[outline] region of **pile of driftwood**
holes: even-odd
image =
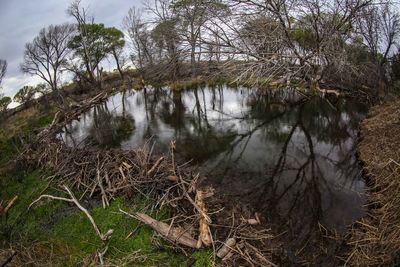
[[[220,224],[212,223],[224,207],[208,205],[206,200],[213,196],[213,190],[209,188],[199,188],[197,182],[201,176],[187,163],[178,163],[175,156],[175,142],[171,143],[169,151],[166,155],[155,155],[150,144],[138,149],[132,150],[88,148],[84,149],[68,147],[64,142],[56,137],[57,133],[68,120],[77,116],[77,110],[72,113],[61,116],[57,114],[51,126],[37,135],[35,139],[26,144],[20,159],[27,163],[39,165],[53,170],[56,182],[65,193],[63,196],[43,195],[30,206],[33,206],[43,198],[48,198],[73,203],[85,214],[90,221],[96,233],[104,243],[104,248],[97,252],[97,258],[100,263],[104,262],[103,256],[107,253],[107,241],[112,238],[113,228],[104,233],[98,228],[89,211],[80,204],[81,198],[100,198],[103,206],[107,207],[116,196],[130,196],[137,194],[153,199],[155,204],[159,207],[167,206],[171,216],[171,220],[164,222],[158,221],[143,213],[130,214],[126,211],[120,211],[152,227],[158,234],[184,251],[206,247],[212,248],[216,257],[220,258],[222,264],[228,263],[243,264],[251,266],[275,266],[271,261],[271,251],[267,250],[263,251],[259,249],[272,239],[268,229],[261,227],[259,217],[244,218],[234,214]],[[104,97],[99,96],[79,109],[85,110]],[[82,193],[78,199],[71,191],[75,190]]]

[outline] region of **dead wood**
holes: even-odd
[[[95,222],[93,218],[90,214],[87,209],[82,206],[68,187],[64,185],[63,188],[68,194],[70,197],[70,199],[61,197],[58,197],[50,195],[42,195],[36,200],[29,205],[29,209],[31,207],[42,199],[44,198],[48,198],[56,200],[59,200],[73,203],[85,214],[91,223],[97,235],[99,236],[102,241],[106,241],[110,239],[113,233],[112,229],[109,230],[104,234],[103,235]]]
[[[172,226],[160,221],[158,221],[147,215],[143,213],[136,212],[134,216],[122,210],[119,211],[142,222],[147,225],[148,225],[161,235],[167,240],[175,244],[183,245],[187,247],[194,248],[198,248],[197,244],[197,240],[190,236],[190,234],[185,230],[181,228]]]
[[[7,205],[6,205],[3,209],[1,204],[0,206],[0,214],[7,214],[7,213],[12,206],[14,205],[18,198],[18,195],[15,195],[13,198],[8,201]]]
[[[229,218],[217,224],[213,224],[213,220],[217,220],[221,216],[219,212],[224,208],[209,202],[205,203],[205,198],[210,194],[198,187],[197,182],[200,178],[200,174],[196,173],[188,164],[177,162],[175,155],[175,142],[171,143],[169,153],[162,155],[153,155],[151,146],[147,143],[144,147],[133,150],[68,147],[57,135],[66,123],[78,117],[83,112],[106,98],[107,94],[99,94],[88,101],[81,103],[80,107],[62,116],[63,120],[55,119],[53,124],[30,141],[26,143],[19,160],[27,164],[43,166],[53,171],[56,183],[64,190],[68,197],[47,195],[42,195],[29,206],[32,206],[42,199],[47,198],[69,202],[75,205],[87,216],[100,239],[106,241],[111,237],[112,229],[103,235],[90,214],[79,202],[70,189],[83,192],[81,199],[85,197],[101,198],[104,207],[108,206],[114,197],[121,196],[131,197],[136,194],[152,199],[157,207],[167,207],[173,220],[170,224],[158,221],[144,214],[138,213],[131,216],[149,225],[168,241],[183,249],[196,249],[202,246],[214,246],[215,253],[223,246],[228,237],[234,237],[237,243],[244,244],[251,243],[253,247],[260,248],[259,254],[263,257],[256,257],[253,250],[252,263],[257,262],[261,265],[266,262],[262,258],[270,259],[272,254],[270,250],[262,249],[272,237],[268,230],[258,224],[259,230],[253,226],[240,220],[241,216],[237,214],[231,225]],[[236,245],[229,253],[229,259],[224,259],[233,265],[248,263]],[[101,262],[99,251],[96,256]],[[192,228],[193,232],[184,229]]]
[[[203,245],[207,247],[212,245],[212,239],[210,234],[210,230],[208,222],[206,218],[203,214],[207,214],[207,210],[205,206],[203,192],[199,190],[196,195],[196,203],[199,209],[202,211],[199,216],[200,216],[199,221],[199,239]]]
[[[236,239],[234,238],[229,238],[218,251],[217,253],[217,257],[224,259],[232,250],[236,244]]]

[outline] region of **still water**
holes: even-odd
[[[365,186],[355,154],[355,148],[359,124],[367,110],[366,106],[347,99],[333,101],[317,98],[305,99],[294,90],[285,90],[268,93],[264,90],[220,86],[212,88],[207,87],[178,92],[166,89],[147,89],[139,91],[127,91],[113,96],[105,103],[95,107],[67,126],[60,136],[69,146],[98,146],[106,148],[119,147],[126,149],[142,146],[150,139],[159,152],[166,152],[171,140],[176,140],[179,155],[199,166],[205,174],[211,177],[214,186],[220,188],[227,196],[247,202],[261,213],[283,227],[290,223],[294,243],[304,241],[318,224],[340,231],[346,226],[363,215],[362,206],[364,202],[362,195]]]

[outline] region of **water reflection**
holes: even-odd
[[[135,122],[133,117],[130,113],[126,111],[126,105],[130,106],[126,99],[126,92],[122,93],[121,106],[121,112],[117,112],[113,109],[110,109],[110,105],[107,103],[96,105],[90,112],[90,116],[86,115],[79,121],[77,121],[65,127],[63,137],[66,143],[71,146],[84,146],[82,145],[97,146],[103,148],[110,148],[119,147],[123,141],[128,140],[133,133],[135,128]]]
[[[163,89],[146,89],[137,92],[123,93],[113,96],[105,103],[84,114],[81,119],[67,126],[61,136],[69,146],[78,146],[88,143],[105,147],[116,147],[129,148],[141,146],[150,138],[156,143],[156,150],[165,151],[171,140],[176,140],[179,154],[188,159],[193,159],[212,179],[212,183],[223,191],[227,195],[249,204],[284,232],[290,224],[290,230],[287,234],[290,239],[289,252],[292,246],[294,252],[311,238],[319,223],[331,228],[340,230],[363,214],[361,208],[363,201],[359,194],[364,188],[364,182],[359,174],[360,170],[355,157],[355,143],[359,123],[366,111],[366,107],[346,99],[342,99],[331,102],[318,98],[306,100],[294,90],[284,90],[268,93],[264,91],[221,86],[213,88],[200,88],[182,92]]]

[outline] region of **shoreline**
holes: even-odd
[[[359,159],[363,167],[364,175],[367,177],[368,187],[366,194],[368,201],[366,205],[367,215],[353,225],[348,243],[350,247],[346,262],[351,266],[380,266],[393,263],[400,252],[400,229],[397,225],[400,220],[400,197],[398,193],[400,188],[400,154],[398,148],[400,144],[400,111],[398,108],[400,104],[400,100],[391,101],[371,108],[367,116],[361,124],[360,129],[360,139],[357,149]]]
[[[44,135],[50,136],[66,123],[71,120],[75,119],[77,117],[83,112],[89,109],[93,106],[103,101],[108,97],[114,93],[122,91],[122,88],[109,88],[108,92],[105,90],[101,92],[99,90],[96,95],[91,95],[90,97],[82,98],[82,100],[78,102],[71,108],[70,113],[60,117],[59,114],[54,115],[53,119],[49,127],[38,135],[39,140]],[[239,229],[246,232],[248,231],[253,232],[261,231],[262,226],[247,225],[247,227],[251,229]],[[212,211],[218,210],[217,207],[221,204],[217,199],[214,203],[208,202],[207,204]],[[260,236],[264,236],[267,238],[263,242],[270,243],[273,235],[268,230],[267,232]],[[266,255],[264,255],[268,261],[276,260],[273,255],[269,253]],[[220,236],[219,242],[223,242],[227,236]],[[254,213],[250,213],[245,217],[252,218]],[[240,214],[236,214],[235,218],[240,218]],[[241,221],[237,221],[237,225],[240,225]],[[41,148],[45,148],[45,145],[40,145]],[[49,153],[51,154],[58,155],[58,151],[57,153]],[[50,157],[51,158],[59,158],[58,156]],[[43,155],[48,153],[38,153]],[[194,200],[195,195],[191,196]],[[32,155],[31,152],[27,154]],[[240,260],[239,258],[234,260]],[[155,161],[150,162],[154,163]],[[257,251],[254,252],[257,254]],[[330,235],[334,233],[330,233]]]

